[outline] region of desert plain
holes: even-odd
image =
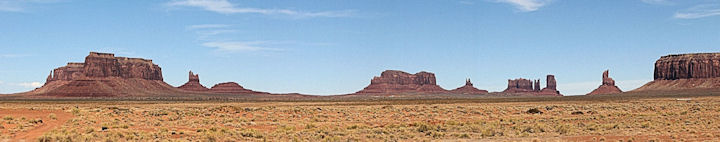
[[[56,100],[8,100],[0,102],[0,141],[289,141],[625,141],[716,141],[720,139],[720,90],[686,91],[676,92],[637,92],[618,95],[548,97],[496,97],[429,99],[412,98],[375,100],[351,99],[332,100],[314,99],[299,101],[126,101]]]

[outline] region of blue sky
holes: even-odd
[[[608,68],[621,89],[629,91],[653,79],[653,62],[663,55],[680,53],[720,52],[720,0],[712,0],[451,0],[323,0],[307,1],[285,0],[142,0],[121,1],[113,0],[0,0],[0,94],[27,91],[42,84],[50,70],[70,62],[82,62],[89,51],[112,52],[119,56],[150,58],[162,67],[165,81],[176,87],[186,82],[188,69],[200,74],[201,83],[209,87],[220,82],[235,81],[249,89],[279,93],[293,92],[323,95],[353,93],[368,85],[371,78],[388,69],[411,72],[428,71],[436,74],[438,84],[445,89],[453,89],[463,85],[465,78],[471,78],[477,88],[498,91],[505,89],[508,79],[515,78],[543,79],[547,73],[556,75],[559,90],[566,95],[586,94],[601,84],[601,72]]]

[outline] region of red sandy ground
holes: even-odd
[[[40,110],[18,109],[0,109],[0,116],[4,117],[6,116],[10,116],[17,119],[23,117],[27,119],[40,119],[44,121],[37,126],[26,131],[22,131],[14,134],[9,141],[33,141],[44,133],[60,126],[64,124],[68,120],[74,117],[72,114],[65,112],[61,110]],[[9,128],[16,127],[15,124],[8,124],[4,123],[0,124],[6,128],[0,132],[4,135],[9,133],[7,129]],[[52,113],[56,114],[56,119],[52,119],[48,116]]]

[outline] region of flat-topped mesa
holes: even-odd
[[[46,83],[41,87],[27,93],[42,96],[67,97],[129,97],[167,95],[176,95],[183,92],[167,84],[163,80],[161,68],[150,60],[138,58],[118,57],[110,53],[105,53],[91,52],[85,57],[85,61],[81,63],[75,63],[71,62],[64,66],[52,70],[46,79]]]
[[[189,73],[189,77],[188,82],[176,88],[178,88],[183,90],[192,91],[208,91],[209,89],[201,84],[200,85],[199,75],[197,74],[193,74],[193,73],[191,70]]]
[[[224,83],[220,83],[213,86],[209,91],[215,93],[220,93],[239,94],[268,94],[270,93],[263,92],[259,92],[247,89],[244,88],[237,83],[235,82],[226,82]]]
[[[69,63],[65,66],[54,69],[46,83],[58,80],[70,81],[73,80],[82,80],[94,78],[116,77],[123,78],[136,78],[150,80],[157,80],[161,81],[163,80],[161,68],[157,65],[152,63],[152,60],[138,58],[116,57],[110,53],[105,53],[92,52],[85,58],[85,62],[81,63]]]
[[[364,94],[365,93],[409,93],[413,92],[422,93],[435,93],[446,92],[448,91],[436,85],[436,79],[434,73],[424,72],[424,71],[414,74],[410,74],[402,71],[392,70],[385,70],[379,77],[375,77],[371,80],[371,84],[362,90],[356,93]]]
[[[671,90],[694,89],[699,89],[720,88],[720,53],[692,53],[690,54],[678,54],[663,56],[655,62],[654,75],[654,80],[633,91],[660,90]]]
[[[611,78],[609,76],[609,70],[605,70],[603,73],[602,78],[602,83],[598,88],[587,94],[587,95],[591,95],[610,94],[615,94],[622,93],[622,91],[616,86],[615,85],[615,81]]]
[[[508,80],[508,88],[507,88],[502,92],[505,93],[509,93],[522,94],[538,96],[562,96],[558,90],[557,92],[556,85],[557,87],[556,82],[554,75],[547,75],[546,81],[546,87],[541,89],[540,88],[540,80],[534,80],[534,81],[526,79],[520,78],[512,80]]]
[[[451,90],[450,92],[456,93],[467,94],[485,94],[489,92],[486,90],[481,90],[474,87],[469,78],[466,80],[466,84],[464,86]]]
[[[720,53],[696,53],[692,54],[679,54],[663,56],[655,62],[654,79],[657,80],[675,80],[680,79],[703,78],[713,78],[720,77]]]

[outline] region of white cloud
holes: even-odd
[[[0,58],[11,58],[26,57],[31,55],[25,54],[2,54],[1,53]]]
[[[273,42],[267,41],[231,41],[229,42],[206,42],[201,45],[207,47],[215,48],[219,51],[239,52],[246,51],[282,51],[281,49],[264,47],[271,44],[273,44]]]
[[[475,2],[462,0],[457,2],[460,4],[467,5],[472,5],[476,3],[473,3]]]
[[[352,10],[338,11],[309,12],[295,11],[296,10],[281,9],[265,9],[261,8],[239,7],[231,3],[226,0],[179,0],[166,3],[167,6],[174,7],[196,7],[201,8],[205,10],[224,14],[247,13],[257,14],[272,15],[286,15],[295,17],[299,18],[310,17],[347,17],[352,14]]]
[[[668,5],[673,3],[668,0],[640,0],[643,2],[649,4],[664,5]]]
[[[37,82],[32,82],[18,83],[14,83],[10,82],[8,83],[1,81],[0,80],[0,85],[1,85],[18,86],[28,88],[35,88],[40,87],[44,84],[43,83]]]
[[[18,12],[23,11],[23,7],[18,3],[13,1],[5,0],[0,0],[0,11],[13,12]]]
[[[510,4],[516,7],[516,9],[517,9],[524,12],[528,12],[535,11],[544,6],[545,6],[551,2],[551,0],[497,0],[497,2],[505,3]]]
[[[22,12],[27,10],[28,5],[33,4],[52,3],[58,2],[62,0],[0,0],[0,12],[4,11],[5,12]]]
[[[43,84],[39,82],[30,82],[26,83],[20,83],[16,85],[22,86],[28,88],[34,88],[41,87]]]
[[[720,5],[698,5],[685,10],[679,11],[675,13],[673,17],[679,19],[694,19],[720,15]]]
[[[205,29],[223,28],[225,28],[230,26],[232,25],[220,24],[201,24],[199,25],[191,25],[186,27],[186,29],[190,30]]]

